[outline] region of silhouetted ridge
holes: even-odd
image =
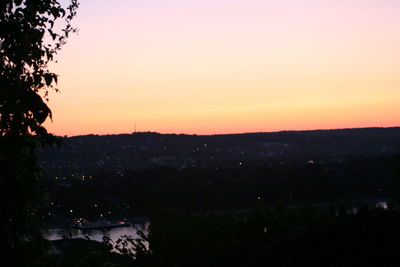
[[[163,134],[152,132],[139,132],[131,134],[105,135],[89,135],[64,138],[64,145],[58,150],[54,148],[48,148],[41,152],[41,164],[47,172],[56,174],[73,172],[84,173],[99,169],[114,171],[120,171],[132,169],[143,169],[161,166],[172,166],[178,168],[197,167],[218,168],[253,165],[266,165],[278,162],[289,162],[306,163],[311,160],[320,163],[351,159],[376,157],[400,152],[400,127],[392,128],[372,128],[350,129],[305,131],[288,131],[265,133],[256,133],[213,135]]]

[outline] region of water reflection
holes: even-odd
[[[101,230],[85,230],[70,228],[64,228],[66,229],[59,228],[55,228],[42,230],[42,233],[45,238],[49,240],[59,240],[65,238],[88,238],[91,240],[102,242],[103,241],[103,237],[107,234],[111,240],[115,243],[120,237],[125,235],[134,238],[141,238],[137,233],[138,230],[146,234],[148,233],[149,222],[139,224],[133,224],[128,227],[121,227],[109,229]]]

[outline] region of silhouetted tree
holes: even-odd
[[[49,64],[65,42],[71,32],[75,31],[70,22],[75,15],[78,5],[77,0],[71,0],[68,6],[64,7],[56,0],[0,0],[0,154],[0,202],[1,211],[0,234],[1,250],[5,256],[0,259],[6,265],[18,266],[23,265],[31,259],[30,265],[37,265],[44,248],[37,245],[42,238],[37,230],[36,225],[40,200],[40,172],[35,155],[35,147],[38,142],[43,144],[54,141],[54,137],[48,133],[43,125],[44,121],[51,116],[51,112],[46,103],[49,90],[54,89],[57,82],[57,75],[49,70]]]

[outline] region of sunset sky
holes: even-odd
[[[51,93],[49,105],[53,112],[53,122],[46,122],[49,131],[61,135],[132,133],[136,122],[137,131],[155,131],[163,133],[215,134],[228,133],[383,126],[400,126],[400,1],[393,0],[174,0],[82,0],[74,25],[79,28],[79,34],[71,37],[58,56],[58,63],[52,66],[52,70],[59,74],[59,93]]]

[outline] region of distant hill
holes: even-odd
[[[181,169],[189,167],[197,167],[218,168],[254,165],[267,165],[281,162],[310,163],[315,162],[321,164],[360,158],[369,158],[393,154],[400,152],[400,126],[391,128],[367,128],[305,131],[284,131],[280,132],[212,135],[161,134],[150,132],[142,132],[130,134],[108,135],[89,135],[64,138],[64,144],[60,149],[52,148],[46,148],[40,152],[40,163],[48,174],[68,174],[72,173],[85,174],[98,170],[115,171],[136,170],[162,166],[171,166]]]

